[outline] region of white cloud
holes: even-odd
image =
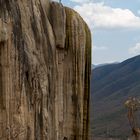
[[[140,28],[140,17],[135,15],[133,12],[128,9],[114,8],[107,6],[103,3],[94,3],[90,2],[92,3],[83,3],[85,4],[75,6],[74,8],[85,20],[88,24],[91,29],[96,28],[126,28],[133,29]]]
[[[140,43],[138,43],[133,47],[129,48],[129,53],[132,54],[140,54]]]

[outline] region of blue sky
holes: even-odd
[[[88,24],[90,29],[91,29],[92,35],[93,44],[92,49],[92,63],[96,64],[107,63],[116,62],[120,62],[126,59],[137,55],[140,54],[140,0],[62,0],[62,3],[66,6],[68,6],[76,10],[85,20]]]

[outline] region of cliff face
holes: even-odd
[[[0,139],[5,140],[9,139],[10,140],[88,140],[88,126],[89,88],[91,64],[91,47],[90,32],[87,26],[80,16],[76,12],[57,3],[53,3],[46,0],[0,0]]]

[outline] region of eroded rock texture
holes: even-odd
[[[88,140],[88,124],[89,90],[91,58],[91,47],[90,32],[87,26],[80,16],[76,12],[57,3],[46,1],[48,0],[0,0],[0,139],[3,140]]]

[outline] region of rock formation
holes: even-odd
[[[78,14],[71,9],[64,7],[60,4],[46,0],[0,0],[0,139],[3,140],[86,140],[88,139],[89,93],[91,62],[91,45],[90,32],[86,24]]]

